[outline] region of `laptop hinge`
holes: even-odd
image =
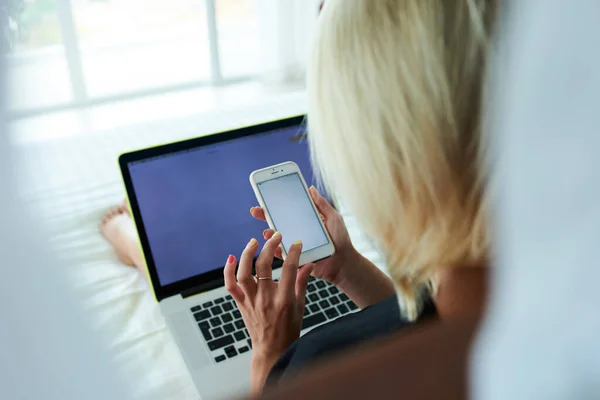
[[[194,287],[180,292],[181,296],[184,298],[190,297],[205,292],[224,286],[224,278],[214,279],[209,282],[203,283]],[[282,260],[275,258],[272,264],[272,269],[274,270],[278,268],[281,268],[283,264]],[[255,256],[253,263],[252,274],[255,275],[255,269],[254,264],[256,260]]]
[[[224,279],[217,279],[196,286],[192,288],[184,290],[180,293],[183,298],[190,297],[205,292],[224,286]]]

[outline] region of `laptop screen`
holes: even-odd
[[[251,171],[288,161],[297,163],[308,185],[315,184],[309,158],[308,144],[304,138],[304,128],[294,126],[199,147],[193,149],[129,163],[128,167],[160,284],[164,286],[223,267],[229,254],[239,255],[251,238],[262,239],[262,231],[268,227],[265,222],[255,220],[249,213],[249,208],[258,204],[249,181]]]

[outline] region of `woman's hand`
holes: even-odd
[[[377,303],[395,294],[393,283],[388,277],[371,262],[356,251],[351,242],[350,237],[342,217],[315,188],[310,187],[310,194],[323,220],[335,247],[335,252],[333,256],[315,263],[313,276],[329,282],[336,286],[361,308]],[[250,211],[253,217],[265,221],[265,215],[263,209],[259,207],[253,207]],[[268,229],[263,232],[265,239],[271,238],[274,234],[273,230]],[[275,252],[275,256],[281,258],[281,250],[279,247]]]
[[[342,217],[331,205],[313,186],[309,190],[311,196],[332,239],[335,248],[335,252],[333,256],[315,263],[315,268],[312,274],[314,277],[319,278],[338,286],[342,278],[341,272],[344,265],[355,262],[359,257],[358,253],[354,249],[348,232]],[[260,207],[253,207],[250,211],[252,216],[257,219],[266,221],[264,210]],[[272,237],[275,232],[271,229],[266,229],[263,233],[264,238],[268,239]],[[281,258],[281,247],[275,253],[276,257]]]
[[[298,241],[291,246],[282,268],[280,282],[272,281],[272,264],[276,250],[281,245],[282,236],[275,232],[265,244],[255,263],[256,278],[252,276],[252,261],[259,247],[255,238],[250,241],[241,255],[236,280],[236,258],[230,254],[224,269],[225,287],[234,299],[241,313],[252,342],[251,389],[254,394],[261,391],[270,369],[291,343],[297,339],[300,334],[305,303],[305,296],[308,279],[315,264],[309,264],[299,268],[299,260],[302,249],[302,243]]]

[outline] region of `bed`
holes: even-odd
[[[251,107],[225,110],[208,114],[156,122],[43,142],[18,145],[17,171],[19,176],[21,196],[40,225],[47,233],[62,262],[64,269],[81,295],[82,302],[92,323],[101,334],[115,362],[115,366],[136,397],[146,399],[197,399],[198,395],[176,346],[166,326],[144,276],[135,269],[122,265],[98,231],[98,224],[105,211],[125,198],[116,160],[120,153],[130,150],[202,135],[231,128],[302,113],[306,110],[304,95],[294,94],[280,96]],[[346,215],[347,224],[356,247],[379,266],[383,266],[380,258],[360,232],[353,220]]]

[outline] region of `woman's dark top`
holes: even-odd
[[[432,301],[426,303],[416,322],[410,322],[400,317],[398,301],[395,295],[383,301],[366,308],[357,313],[347,315],[314,329],[294,342],[272,368],[267,380],[267,385],[276,385],[280,379],[284,378],[289,374],[311,362],[323,357],[328,356],[348,348],[373,339],[391,334],[401,329],[412,325],[428,318],[435,317],[436,311]]]

